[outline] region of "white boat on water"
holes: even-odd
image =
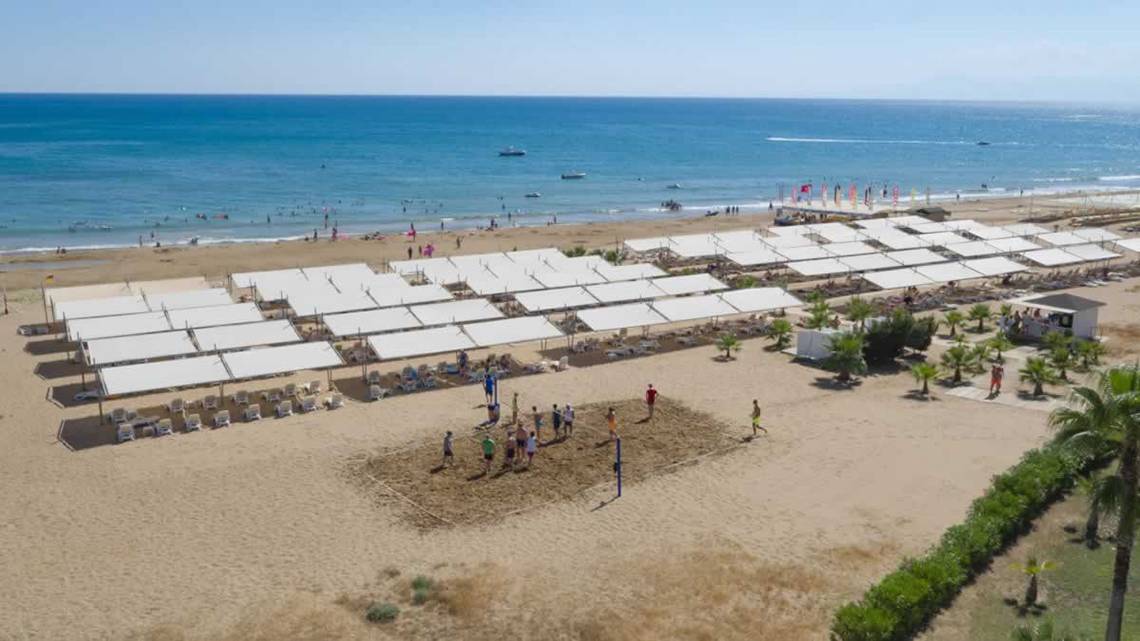
[[[526,193],[525,196],[527,198],[539,198],[541,197],[541,193],[537,192]]]
[[[499,156],[504,157],[520,157],[526,155],[526,150],[514,148],[513,146],[505,148],[499,151]]]
[[[584,172],[570,172],[561,174],[561,179],[566,180],[571,180],[584,179],[588,175]]]
[[[682,188],[680,184],[676,183],[674,183],[667,186],[667,189],[676,190],[678,190]]]

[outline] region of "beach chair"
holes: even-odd
[[[250,401],[249,400],[249,395],[248,391],[244,390],[240,390],[234,394],[233,399],[234,402],[239,405],[248,405]]]
[[[379,385],[382,379],[382,375],[380,371],[376,370],[368,371],[367,380],[368,384],[375,386]]]
[[[214,415],[214,424],[215,428],[227,427],[231,425],[230,414],[228,410],[221,410]]]
[[[285,398],[289,399],[294,398],[297,394],[297,385],[293,383],[285,385],[284,392]]]
[[[379,385],[374,384],[369,387],[369,400],[374,401],[379,400],[383,398],[388,394],[388,390],[384,389]]]
[[[244,420],[247,422],[251,422],[259,420],[262,418],[259,404],[251,404],[244,409]]]
[[[169,418],[162,418],[156,424],[154,434],[156,437],[168,435],[172,435],[173,431],[172,420]]]
[[[276,415],[278,418],[282,418],[293,415],[293,408],[291,400],[284,400],[284,401],[276,405]]]
[[[422,389],[433,389],[437,387],[437,381],[433,376],[429,375],[420,379],[419,383]]]
[[[191,414],[186,417],[185,426],[185,432],[200,431],[202,424],[199,414]]]
[[[218,404],[219,398],[215,395],[207,395],[203,400],[203,409],[209,411],[213,411],[218,408]]]
[[[565,371],[569,366],[569,357],[565,355],[560,358],[556,367],[556,371]]]
[[[185,404],[183,398],[174,398],[167,406],[168,412],[172,415],[183,415],[185,408]]]
[[[305,385],[305,390],[310,394],[315,394],[321,391],[321,380],[314,380]]]
[[[401,377],[404,379],[414,379],[416,376],[416,372],[414,368],[410,366],[405,366],[401,372]]]
[[[396,387],[400,392],[408,393],[415,392],[418,388],[416,380],[401,380]]]
[[[274,405],[279,404],[284,396],[284,392],[278,388],[263,393],[263,399]]]
[[[428,377],[432,375],[432,371],[430,367],[425,364],[421,364],[417,369],[417,376],[422,379]]]
[[[445,363],[443,371],[450,375],[458,375],[460,371],[458,363]]]
[[[333,394],[327,399],[326,404],[330,410],[338,409],[343,406],[343,397],[339,394]]]
[[[310,396],[305,396],[300,399],[300,411],[303,413],[307,413],[315,411],[318,409],[317,401],[315,396],[309,395]]]
[[[117,443],[122,443],[128,441],[135,441],[135,432],[133,426],[128,423],[119,423],[116,427],[116,439]]]
[[[128,420],[127,410],[124,408],[114,408],[111,413],[111,418],[113,423],[117,424],[125,422]]]

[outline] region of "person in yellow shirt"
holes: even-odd
[[[763,431],[766,435],[768,432],[761,424],[761,409],[756,398],[753,402],[751,414],[751,420],[753,432],[753,439],[757,436],[758,431]]]
[[[617,423],[615,409],[611,406],[608,410],[606,417],[608,427],[611,441],[616,441],[617,437]]]

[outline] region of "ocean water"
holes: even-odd
[[[146,243],[226,242],[295,237],[336,225],[341,233],[401,232],[413,222],[419,231],[486,225],[493,216],[502,224],[532,224],[671,216],[659,207],[664,200],[678,200],[689,214],[727,205],[761,207],[801,182],[900,188],[905,202],[912,190],[937,194],[990,194],[1140,187],[1140,109],[1057,105],[865,101],[576,98],[0,95],[0,251],[132,245],[142,236]],[[497,152],[508,145],[527,150],[526,157],[500,157]],[[587,172],[583,180],[561,180],[561,173]]]

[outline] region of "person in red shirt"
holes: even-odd
[[[655,402],[659,393],[652,384],[649,384],[645,394],[645,400],[648,410],[648,418],[651,419],[653,418]]]

